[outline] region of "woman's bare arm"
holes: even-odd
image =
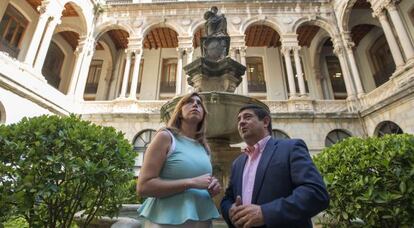
[[[190,188],[194,188],[207,189],[211,180],[211,174],[206,174],[198,177],[176,180],[164,180],[159,177],[160,172],[167,158],[167,154],[172,142],[171,137],[168,132],[160,131],[155,136],[146,151],[143,166],[142,166],[138,180],[137,191],[140,196],[147,197],[164,197],[176,194],[184,191]]]

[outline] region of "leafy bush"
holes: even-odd
[[[133,179],[128,182],[126,188],[127,186],[129,194],[128,195],[122,202],[126,204],[141,204],[142,202],[142,198],[137,194],[136,187],[137,183],[137,179]]]
[[[82,120],[78,117],[72,115],[67,117],[51,116],[42,116],[23,120],[19,123],[6,126],[0,126],[0,200],[2,211],[0,215],[4,221],[10,214],[24,217],[31,227],[70,227],[75,213],[83,209],[87,215],[87,224],[97,215],[104,215],[114,216],[128,194],[127,182],[133,177],[132,172],[135,154],[129,142],[124,138],[122,133],[116,132],[114,128],[98,126]]]
[[[333,221],[329,221],[336,227],[345,227],[356,226],[356,221],[360,221],[359,226],[372,227],[410,227],[414,225],[414,135],[402,134],[404,135],[386,135],[381,138],[370,138],[366,139],[354,138],[347,139],[325,150],[316,156],[314,160],[324,178],[331,200],[330,205],[326,212]]]

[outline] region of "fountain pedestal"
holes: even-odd
[[[188,84],[193,87],[194,87],[196,92],[213,91],[219,91],[234,92],[237,87],[242,81],[242,75],[244,74],[246,67],[230,58],[231,57],[227,57],[218,61],[213,61],[206,58],[202,57],[197,59],[191,63],[185,66],[184,69],[189,76],[188,79]]]
[[[232,162],[240,153],[240,147],[230,147],[230,144],[234,144],[242,142],[237,129],[237,115],[240,108],[247,104],[255,104],[267,109],[269,108],[259,100],[242,95],[234,94],[235,89],[239,86],[245,73],[246,67],[227,56],[230,44],[230,38],[227,34],[226,29],[226,21],[223,15],[217,16],[216,7],[214,12],[207,12],[206,25],[207,36],[201,38],[201,48],[202,56],[185,66],[184,69],[188,76],[188,84],[194,88],[203,98],[208,113],[207,118],[207,129],[206,136],[212,152],[213,173],[219,180],[223,189],[222,193],[214,199],[219,208],[219,202],[224,194],[224,190],[227,186],[229,180]],[[176,97],[165,104],[161,109],[161,118],[167,122],[177,103],[182,97]]]

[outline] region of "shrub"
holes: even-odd
[[[67,117],[51,116],[42,116],[23,120],[19,123],[0,127],[0,183],[1,209],[6,208],[10,211],[2,211],[3,220],[11,214],[24,217],[31,227],[70,227],[75,213],[83,209],[87,215],[87,224],[97,215],[104,215],[115,216],[123,200],[128,194],[127,183],[133,177],[132,172],[135,154],[129,142],[124,138],[122,133],[116,132],[114,128],[98,126],[82,120],[78,117],[72,115]]]
[[[414,222],[414,135],[402,134],[404,135],[386,135],[381,138],[370,138],[366,139],[354,138],[349,138],[325,150],[316,156],[314,160],[324,178],[331,200],[330,205],[326,212],[336,226],[347,227],[356,225],[353,221],[362,221],[362,226],[371,227],[399,227],[412,226]]]

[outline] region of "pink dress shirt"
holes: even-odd
[[[245,148],[244,152],[248,155],[248,158],[243,171],[242,190],[242,201],[243,205],[247,205],[251,204],[252,197],[257,169],[261,156],[266,145],[271,136],[266,136],[257,143],[253,147],[249,147]]]

